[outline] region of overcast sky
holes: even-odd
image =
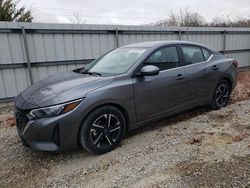
[[[86,21],[87,24],[123,24],[127,25],[148,24],[167,17],[171,11],[175,12],[179,12],[180,8],[184,8],[188,7],[190,12],[191,11],[197,12],[204,16],[205,20],[211,21],[213,17],[222,17],[227,15],[231,15],[231,17],[241,17],[250,18],[250,0],[211,0],[207,1],[201,0],[87,0],[89,1],[83,0],[21,0],[21,3],[33,10],[33,14],[35,18],[34,22],[45,22],[70,23],[74,13],[80,15],[81,19]]]

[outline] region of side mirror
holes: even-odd
[[[158,67],[151,65],[147,65],[143,67],[142,67],[140,71],[140,75],[143,76],[154,76],[159,74],[160,70]]]

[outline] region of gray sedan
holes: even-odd
[[[233,59],[226,57],[222,54],[200,44],[180,41],[158,41],[132,44],[113,50],[81,68],[71,71],[58,73],[36,83],[19,94],[15,100],[15,112],[18,134],[25,145],[35,150],[57,152],[75,149],[81,147],[92,153],[101,154],[112,150],[121,142],[127,131],[160,119],[168,117],[193,108],[209,104],[214,109],[220,109],[228,104],[232,89],[236,86],[238,62]]]

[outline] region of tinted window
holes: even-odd
[[[207,61],[211,55],[209,51],[203,48],[202,47],[203,56],[204,54],[205,61]]]
[[[199,47],[191,46],[184,46],[182,47],[184,58],[187,64],[191,64],[195,63],[202,62],[204,61],[204,57],[202,52],[200,48]]]
[[[158,67],[159,67],[160,70],[165,70],[173,68],[178,67],[179,63],[179,58],[178,54],[177,49],[176,47],[164,47],[166,48],[161,48],[161,49],[155,52],[151,55],[149,57],[145,62],[146,65],[154,65]]]

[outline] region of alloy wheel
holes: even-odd
[[[229,89],[227,85],[228,84],[223,83],[219,85],[216,91],[215,99],[218,106],[223,107],[227,105],[229,98]]]
[[[116,143],[120,136],[121,132],[121,124],[119,120],[114,114],[108,113],[106,114],[104,114],[98,117],[93,123],[90,130],[90,140],[94,146],[98,147],[99,148],[105,148],[110,147],[115,143]]]

